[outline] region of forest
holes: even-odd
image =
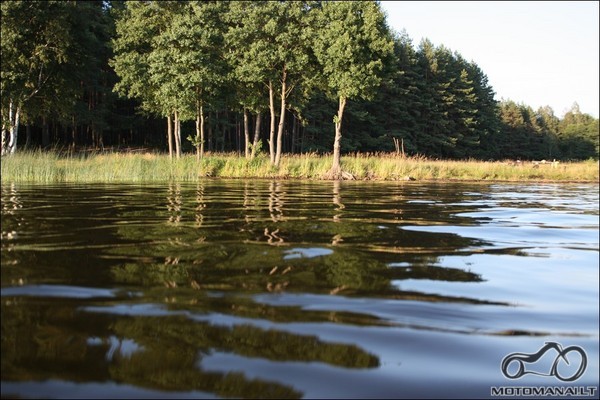
[[[106,148],[146,148],[176,156],[192,152],[200,159],[207,152],[235,152],[247,158],[266,153],[275,166],[283,154],[326,153],[340,154],[387,152],[438,159],[521,160],[572,160],[599,159],[599,119],[581,112],[576,104],[560,119],[549,106],[536,109],[508,100],[498,101],[486,75],[474,61],[466,61],[459,53],[425,39],[416,46],[406,32],[392,31],[378,2],[266,1],[9,1],[1,3],[1,73],[2,155],[23,149]]]

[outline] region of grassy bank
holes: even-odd
[[[282,157],[280,168],[271,167],[268,157],[263,155],[250,161],[235,154],[208,154],[199,163],[192,154],[170,161],[168,155],[152,153],[104,153],[69,155],[61,155],[55,152],[23,152],[1,158],[1,182],[37,182],[44,183],[67,182],[154,182],[171,180],[194,181],[207,177],[238,178],[319,179],[329,170],[332,160],[330,156],[308,155],[291,155]],[[520,163],[471,161],[441,161],[418,158],[401,158],[390,154],[364,155],[359,154],[342,157],[342,167],[360,180],[406,180],[410,177],[416,180],[475,180],[498,181],[576,181],[599,182],[598,161],[559,164],[526,162]]]

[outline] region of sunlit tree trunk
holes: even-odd
[[[3,111],[2,119],[1,140],[0,147],[0,151],[1,155],[5,155],[7,147],[7,141],[9,133],[9,129],[6,116],[5,116]]]
[[[331,176],[335,179],[339,179],[341,175],[340,152],[342,133],[341,129],[344,109],[346,104],[346,98],[342,96],[339,99],[339,105],[338,112],[335,119],[335,136],[333,150],[333,160],[332,167],[330,171]]]
[[[270,118],[271,116],[270,123],[269,148],[270,154],[270,158],[271,164],[275,164],[275,118],[274,93],[271,80],[269,83],[269,96]]]
[[[2,132],[1,155],[12,154],[16,151],[20,114],[21,111],[19,106],[10,98],[9,103],[8,116],[4,115],[2,126]]]
[[[245,107],[243,113],[244,135],[244,150],[245,158],[248,159],[250,158],[250,139],[249,126],[248,115],[248,111]]]
[[[196,122],[196,135],[199,140],[196,144],[197,154],[197,160],[200,161],[204,154],[204,135],[205,137],[204,128],[204,120],[205,120],[203,111],[203,107],[199,101],[198,103],[198,108]]]
[[[282,79],[281,95],[280,116],[278,129],[277,136],[277,144],[276,155],[274,165],[279,166],[281,156],[282,148],[282,141],[284,126],[285,119],[286,99],[287,94],[286,79],[287,72],[284,67]]]
[[[175,111],[174,114],[174,125],[175,143],[176,157],[180,159],[181,153],[181,142],[180,123],[179,116],[177,111]]]
[[[173,155],[173,140],[172,121],[170,113],[167,117],[167,136],[169,152],[169,157],[172,161]]]

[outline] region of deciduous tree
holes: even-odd
[[[338,179],[343,176],[340,163],[340,152],[343,116],[348,99],[358,98],[371,99],[380,84],[384,58],[393,51],[393,42],[385,22],[385,17],[377,2],[371,1],[349,1],[347,2],[324,2],[316,20],[318,28],[315,37],[315,52],[320,64],[326,84],[326,91],[330,96],[338,99],[338,110],[333,119],[335,130],[332,167],[328,174],[332,179]]]

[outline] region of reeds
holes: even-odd
[[[237,178],[321,179],[331,167],[332,157],[327,155],[308,154],[283,156],[279,168],[272,167],[267,156],[261,155],[251,161],[232,153],[210,153],[198,162],[192,153],[170,161],[168,155],[157,153],[85,153],[75,154],[52,151],[19,152],[1,159],[1,182],[35,182],[44,183],[67,182],[126,182],[195,181],[208,177]],[[423,157],[405,158],[388,153],[368,154],[357,154],[342,156],[342,168],[359,180],[463,180],[490,181],[584,181],[599,182],[598,161],[553,164],[549,163],[515,162],[449,161],[431,160]]]

